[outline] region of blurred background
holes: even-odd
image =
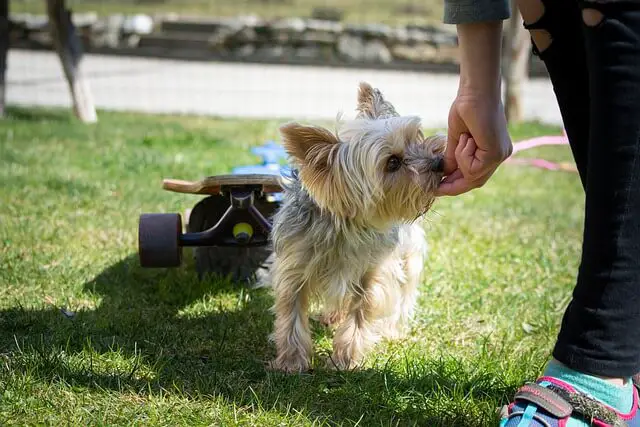
[[[66,1],[58,0],[1,0],[0,15],[4,17],[0,47],[8,47],[4,88],[6,104],[74,107],[82,121],[96,121],[95,109],[103,109],[178,114],[198,114],[226,117],[333,119],[340,112],[350,115],[354,111],[357,86],[363,79],[382,89],[403,113],[421,115],[427,127],[443,127],[457,87],[458,50],[455,26],[442,24],[443,0],[133,0]],[[560,117],[546,73],[539,60],[531,54],[529,39],[515,10],[514,20],[505,22],[504,58],[505,96],[510,121],[535,120],[560,125]]]

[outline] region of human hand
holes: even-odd
[[[448,120],[448,138],[444,161],[444,172],[446,176],[437,190],[437,195],[458,195],[484,185],[502,162],[512,154],[512,144],[507,130],[506,119],[501,100],[501,83],[500,70],[502,31],[502,24],[499,20],[491,22],[475,22],[457,25],[460,54],[460,81],[457,95],[450,109]]]
[[[448,120],[448,138],[444,158],[444,172],[446,176],[437,190],[437,196],[455,196],[483,186],[490,178],[501,163],[512,154],[512,143],[507,130],[506,120],[501,102],[489,94],[479,93],[470,88],[461,87],[458,94],[451,107]]]

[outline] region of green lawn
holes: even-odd
[[[416,24],[433,23],[442,23],[443,1],[427,0],[414,1],[408,0],[399,2],[383,0],[137,0],[133,1],[121,0],[67,0],[66,4],[74,11],[82,12],[91,11],[103,15],[115,13],[144,13],[148,14],[165,13],[176,13],[180,15],[228,16],[253,15],[269,19],[287,17],[311,17],[314,8],[329,8],[341,11],[344,22],[357,23],[372,22],[392,25],[412,23]],[[46,13],[45,0],[10,0],[12,12]]]
[[[577,175],[505,164],[484,188],[459,197],[440,199],[426,221],[431,248],[419,308],[411,336],[406,341],[377,345],[361,372],[341,373],[316,369],[312,374],[287,376],[266,372],[262,364],[274,355],[268,339],[273,318],[268,310],[272,300],[267,289],[249,290],[224,280],[197,280],[192,260],[175,270],[142,270],[137,261],[137,223],[140,212],[182,212],[200,198],[161,191],[160,180],[164,177],[191,179],[228,172],[232,166],[256,162],[248,148],[277,136],[278,121],[250,121],[143,115],[101,112],[99,125],[79,125],[66,110],[14,109],[0,127],[0,425],[229,425],[496,426],[495,408],[507,402],[519,385],[536,377],[549,354],[573,284],[580,251],[583,198]],[[557,128],[531,124],[512,128],[513,139],[560,132]],[[330,350],[331,333],[314,323],[314,338],[319,356]],[[566,146],[535,149],[549,159],[568,160],[571,154]]]

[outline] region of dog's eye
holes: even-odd
[[[394,172],[398,170],[399,170],[402,165],[402,162],[399,157],[398,157],[394,155],[389,158],[387,162],[387,170],[390,172]]]

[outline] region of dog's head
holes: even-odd
[[[355,220],[377,227],[385,227],[398,221],[411,221],[427,211],[435,200],[435,191],[443,175],[443,156],[446,140],[441,136],[424,136],[421,129],[421,122],[418,117],[398,115],[392,105],[384,99],[380,92],[363,82],[358,93],[358,115],[355,119],[344,122],[337,135],[322,127],[289,123],[280,128],[284,147],[298,168],[302,183],[316,203],[339,218]]]

